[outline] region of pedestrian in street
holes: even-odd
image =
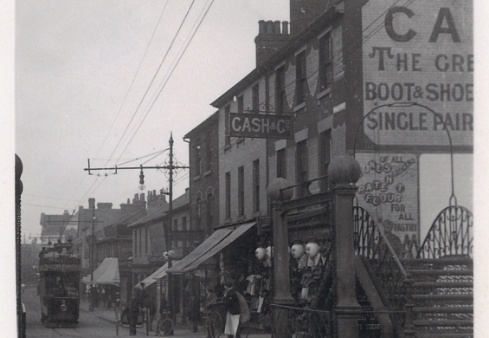
[[[160,313],[160,321],[163,321],[163,318],[166,318],[167,314],[166,315],[167,309],[167,301],[166,297],[164,293],[161,293],[160,298],[159,315]],[[160,326],[161,325],[157,325],[155,334],[158,335],[159,335],[160,331],[159,332]]]
[[[207,288],[206,291],[205,309],[207,318],[209,318],[213,308],[213,304],[214,305],[217,303],[218,299],[216,294],[212,288]],[[215,323],[209,322],[207,326],[207,337],[205,338],[210,338],[214,337],[215,333],[214,334],[215,329],[212,325]],[[219,328],[217,329],[221,329],[223,328]]]
[[[240,306],[236,288],[233,281],[228,280],[224,283],[225,291],[224,299],[226,314],[226,322],[224,334],[227,334],[229,338],[233,337],[238,338],[240,337],[239,331],[240,315]]]
[[[137,322],[141,304],[140,299],[140,294],[133,292],[131,299],[129,303],[129,332],[130,336],[135,336],[137,332],[136,329]]]
[[[148,316],[148,320],[147,324],[149,328],[148,330],[150,331],[154,331],[152,327],[155,315],[156,309],[155,304],[152,298],[148,296],[144,300],[144,306],[146,310],[146,315]]]

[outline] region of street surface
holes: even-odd
[[[88,304],[84,301],[81,302],[79,323],[76,328],[47,328],[42,325],[40,320],[41,316],[40,309],[39,296],[37,296],[35,287],[26,287],[22,297],[22,301],[25,305],[27,314],[26,319],[26,338],[33,338],[71,337],[88,338],[94,338],[125,337],[129,336],[129,330],[128,326],[119,326],[118,335],[116,331],[115,315],[113,311],[102,308],[97,308],[92,312],[88,312]],[[193,333],[187,328],[177,328],[173,337],[202,338],[206,337],[206,334],[201,327],[199,332]],[[146,336],[145,326],[138,327],[137,336]],[[249,337],[258,338],[269,338],[270,334],[250,334]],[[155,336],[155,332],[150,332],[148,336]]]
[[[22,300],[26,307],[26,337],[31,338],[71,337],[79,337],[102,338],[122,336],[129,336],[129,329],[127,326],[119,327],[118,336],[116,332],[115,315],[113,311],[96,308],[93,312],[88,312],[88,304],[83,301],[80,307],[80,314],[79,323],[76,328],[47,328],[42,325],[40,321],[41,316],[40,309],[39,298],[36,294],[36,287],[28,287],[22,296]],[[178,330],[174,333],[176,337],[205,337],[204,332],[192,333],[187,330]],[[138,336],[146,336],[145,328],[141,326],[138,330]],[[154,332],[150,332],[151,337],[155,335]]]

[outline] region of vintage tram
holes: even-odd
[[[39,255],[39,272],[40,276],[38,292],[39,292],[41,308],[41,321],[45,327],[74,327],[78,322],[79,317],[80,295],[80,278],[81,262],[79,257],[73,253],[73,244],[69,242],[67,243],[56,243],[52,246],[43,248]]]

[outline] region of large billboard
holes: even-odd
[[[473,143],[473,102],[474,98],[473,79],[474,64],[473,51],[473,3],[469,0],[426,0],[422,1],[404,0],[369,0],[362,9],[363,33],[363,67],[364,127],[365,134],[376,144],[385,145],[425,145],[448,146],[447,129],[454,145],[471,147]],[[416,105],[398,103],[411,102]],[[434,113],[440,114],[438,118]]]

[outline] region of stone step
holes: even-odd
[[[473,320],[469,319],[465,319],[467,320],[446,320],[448,321],[440,320],[414,320],[413,323],[416,326],[426,326],[447,327],[463,327],[468,328],[473,327]]]
[[[473,313],[474,309],[472,305],[467,306],[439,307],[413,307],[413,312],[420,313]]]
[[[473,302],[473,294],[442,294],[438,295],[424,294],[415,294],[411,297],[415,300],[422,300],[441,301],[445,300],[448,301],[468,301]]]
[[[473,281],[453,282],[443,282],[439,281],[441,282],[414,282],[413,287],[422,288],[473,288]]]

